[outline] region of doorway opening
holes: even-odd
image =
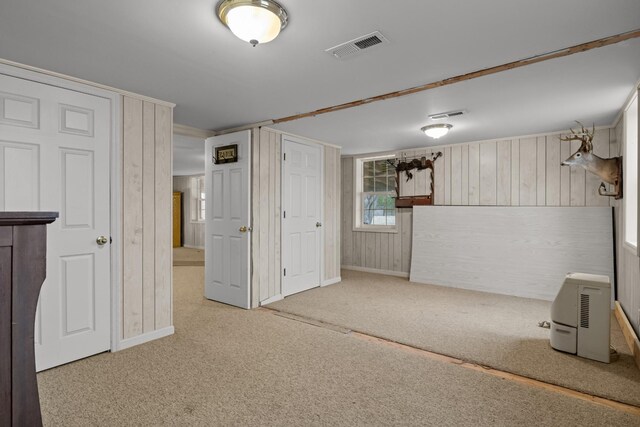
[[[173,192],[174,196],[173,211],[173,266],[204,266],[205,258],[205,227],[204,220],[206,216],[205,187],[204,171],[205,161],[204,138],[197,138],[174,134],[173,161]]]

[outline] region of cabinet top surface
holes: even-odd
[[[32,211],[2,211],[0,214],[0,225],[19,225],[42,224],[47,224],[53,222],[59,216],[59,212],[37,211],[38,212]]]

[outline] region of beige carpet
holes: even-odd
[[[573,426],[596,425],[623,426],[638,425],[640,418],[595,404],[519,384],[375,343],[366,342],[349,335],[283,318],[265,310],[246,311],[202,300],[203,267],[178,267],[174,269],[176,335],[117,353],[105,353],[38,374],[44,422],[48,426],[199,425],[203,426],[260,425],[286,426],[291,425],[345,426],[400,425],[473,426]]]
[[[640,406],[640,370],[636,367],[616,321],[612,319],[612,343],[621,354],[618,360],[610,364],[606,364],[554,351],[549,344],[549,330],[537,327],[538,320],[549,320],[550,302],[413,283],[402,278],[342,270],[342,283],[297,294],[267,306],[274,309],[326,322],[387,339],[566,387],[615,400]]]
[[[182,247],[173,248],[173,266],[204,266],[204,250],[198,249],[188,248]]]

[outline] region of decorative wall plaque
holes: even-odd
[[[237,144],[232,144],[234,145],[230,145],[218,147],[215,148],[215,153],[213,159],[214,164],[232,163],[238,161]]]

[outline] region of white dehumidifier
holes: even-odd
[[[565,280],[552,305],[551,311],[550,341],[552,348],[557,350],[606,363],[610,363],[610,321],[611,287],[609,278],[605,276],[580,273],[571,273],[566,276]]]

